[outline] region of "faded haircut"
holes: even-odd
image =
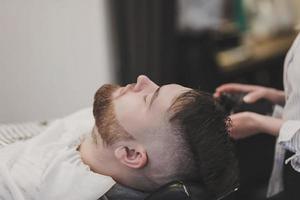
[[[185,175],[178,171],[179,177],[183,175],[186,177],[182,178],[190,181],[201,182],[207,189],[209,191],[218,198],[223,196],[231,192],[237,188],[239,183],[239,175],[238,162],[235,155],[233,145],[229,136],[230,120],[218,102],[209,94],[196,90],[191,90],[182,94],[174,101],[169,110],[171,114],[170,121],[171,125],[180,133],[184,143],[182,147],[184,152],[188,152],[192,159],[187,159],[188,164],[193,165],[189,170],[179,169],[177,170],[185,171]]]

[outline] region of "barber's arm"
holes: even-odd
[[[233,125],[230,134],[232,138],[237,139],[245,138],[258,133],[267,133],[271,135],[278,136],[283,120],[273,117],[266,116],[251,112],[240,112],[242,113],[237,113],[230,116]],[[261,99],[266,99],[274,104],[283,105],[285,104],[285,96],[283,91],[261,86],[233,83],[230,83],[221,85],[217,88],[215,94],[214,92],[214,97],[218,98],[223,93],[247,93],[243,98],[243,102],[250,104],[254,103]]]
[[[234,114],[230,116],[232,123],[232,127],[230,133],[231,137],[235,139],[239,139],[244,138],[260,133],[266,133],[275,136],[277,136],[284,121],[281,119],[276,118],[268,116],[266,116],[251,112],[243,112],[235,114]]]
[[[278,96],[274,99],[283,100],[286,95],[286,99],[282,118],[283,120],[257,114],[253,113],[242,113],[236,114],[231,116],[233,125],[232,132],[231,134],[233,138],[241,138],[249,136],[255,134],[259,132],[264,132],[278,137],[278,143],[288,150],[295,152],[295,155],[286,161],[291,161],[291,165],[292,165],[294,169],[300,172],[300,92],[299,88],[300,82],[300,35],[299,38],[289,53],[289,55],[286,60],[285,81],[286,79],[285,90],[285,95],[276,90],[270,93],[278,94],[272,97]],[[273,101],[273,103],[282,104],[283,101]],[[261,92],[266,94],[267,92]],[[267,98],[270,100],[273,98]]]

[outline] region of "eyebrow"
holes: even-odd
[[[150,109],[152,105],[155,100],[155,98],[156,100],[159,95],[159,92],[161,88],[162,87],[158,87],[152,96],[150,102],[149,107]]]

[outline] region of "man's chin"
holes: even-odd
[[[94,97],[93,113],[96,120],[102,119],[106,114],[108,114],[112,101],[112,95],[119,87],[120,86],[109,84],[105,84],[98,89]],[[97,125],[99,125],[98,123]]]

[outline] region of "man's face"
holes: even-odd
[[[143,142],[150,142],[146,140],[152,139],[152,135],[147,135],[149,134],[162,133],[169,128],[169,115],[168,110],[176,98],[177,97],[184,92],[185,92],[191,89],[174,84],[159,86],[150,80],[147,76],[142,75],[137,78],[137,82],[115,90],[112,95],[112,101],[116,118],[121,126],[137,140]]]
[[[103,141],[108,145],[103,148],[96,148],[95,152],[99,152],[93,157],[104,158],[94,165],[93,169],[97,172],[109,175],[119,182],[135,188],[148,188],[148,186],[141,186],[139,181],[136,181],[136,176],[143,176],[143,174],[136,174],[136,170],[132,171],[126,169],[139,169],[146,168],[156,182],[169,175],[163,170],[167,167],[170,173],[174,171],[170,168],[177,166],[168,166],[169,163],[167,158],[171,158],[175,150],[177,137],[168,134],[172,129],[169,120],[172,113],[168,112],[170,107],[178,96],[191,89],[174,84],[159,86],[153,82],[147,77],[142,75],[137,78],[137,82],[123,87],[116,87],[112,85],[106,85],[100,88],[95,95],[94,113],[98,130],[93,133],[99,133]],[[109,166],[108,170],[102,168],[105,166]],[[107,165],[102,165],[104,161]]]

